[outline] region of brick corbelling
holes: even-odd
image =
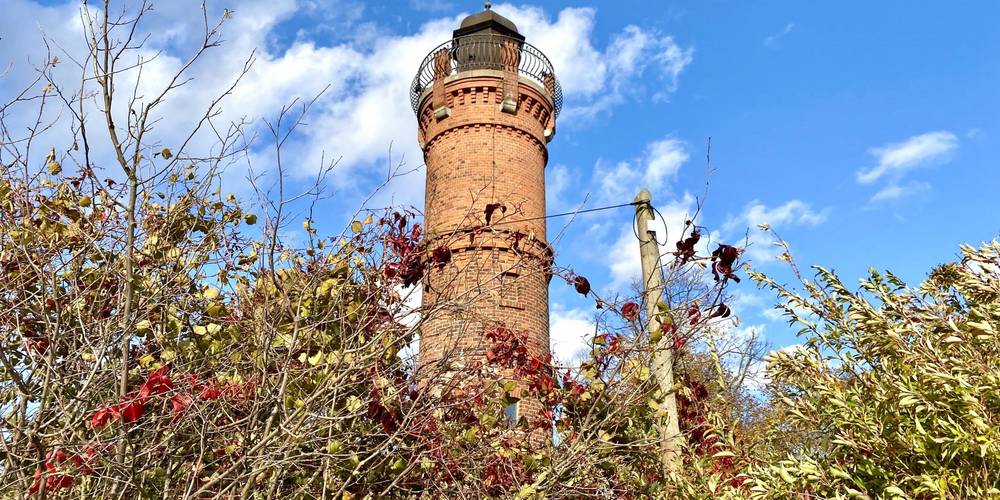
[[[475,70],[455,74],[444,81],[445,105],[450,106],[457,104],[498,104],[502,102],[502,88],[503,72],[486,70]],[[554,110],[554,105],[549,91],[527,79],[518,77],[518,110],[528,108],[543,127],[550,119]],[[435,104],[432,99],[432,89],[428,88],[420,98],[418,109],[418,120],[421,130],[433,120]]]
[[[495,127],[499,130],[508,131],[522,136],[534,142],[543,155],[544,163],[547,164],[548,155],[545,138],[543,134],[517,127],[499,120],[495,122],[490,121],[484,122],[482,118],[472,117],[468,117],[464,119],[458,118],[450,122],[451,118],[442,121],[445,125],[441,127],[437,127],[433,129],[433,133],[425,144],[423,148],[425,152],[443,137],[462,129],[473,127]]]
[[[436,116],[436,103],[426,95],[420,105],[418,115],[418,138],[424,150],[440,134],[449,129],[473,123],[485,124],[496,123],[516,128],[532,135],[543,145],[550,139],[545,135],[547,125],[552,125],[552,115],[554,108],[549,97],[544,95],[545,91],[523,81],[519,83],[516,111],[512,114],[500,111],[502,99],[502,79],[498,76],[475,76],[451,80],[446,85],[445,92],[446,96],[444,105],[450,108],[450,115],[440,120]]]

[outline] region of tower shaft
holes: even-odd
[[[431,266],[425,275],[423,301],[428,314],[421,328],[419,363],[421,372],[433,375],[484,361],[489,342],[484,334],[491,328],[502,326],[523,335],[529,355],[547,361],[549,352],[548,296],[552,251],[546,239],[544,171],[548,158],[547,143],[553,136],[560,95],[549,62],[517,34],[513,24],[486,10],[477,23],[458,29],[454,40],[430,54],[415,81],[414,102],[418,118],[418,133],[426,166],[425,227],[430,252],[446,246],[452,258],[443,266]],[[520,413],[536,413],[542,409],[538,403],[525,401]]]

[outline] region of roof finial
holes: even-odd
[[[492,6],[492,2],[488,0],[486,0],[484,4],[484,9],[487,10],[491,10]]]

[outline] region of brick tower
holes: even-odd
[[[552,251],[546,239],[544,170],[547,162],[547,143],[553,138],[562,96],[550,62],[540,51],[528,44],[512,22],[491,10],[488,4],[485,11],[465,18],[450,40],[427,55],[415,79],[410,97],[418,119],[418,135],[426,166],[425,226],[429,249],[448,247],[452,259],[442,267],[431,266],[424,278],[424,308],[433,311],[422,325],[419,358],[420,372],[431,377],[451,369],[456,362],[465,365],[483,360],[487,343],[483,331],[497,323],[526,334],[529,353],[544,358],[549,352],[548,289]],[[507,410],[532,415],[541,409],[538,403],[523,401],[522,407]]]

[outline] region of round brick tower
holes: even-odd
[[[545,359],[549,353],[548,292],[552,251],[546,239],[544,170],[547,162],[547,144],[553,137],[562,94],[549,60],[520,36],[514,23],[488,9],[464,19],[451,40],[432,51],[424,61],[414,81],[411,97],[418,120],[418,135],[426,166],[425,228],[430,250],[447,247],[452,257],[445,265],[429,267],[424,280],[423,304],[430,312],[421,328],[419,370],[425,379],[484,359],[488,343],[484,331],[499,324],[525,335],[529,354]],[[533,414],[542,409],[538,403],[526,401],[512,413]]]

